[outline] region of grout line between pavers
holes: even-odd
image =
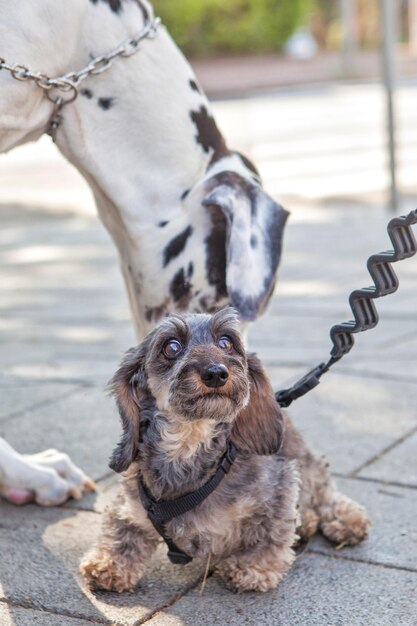
[[[96,515],[97,516],[101,516],[103,513],[103,511],[99,511],[91,508],[80,508],[76,507],[68,506],[68,502],[61,506],[51,507],[49,508],[54,509],[58,511],[70,511],[74,513],[91,513]]]
[[[56,611],[49,609],[43,608],[28,602],[23,603],[5,598],[0,598],[0,602],[8,606],[19,608],[26,610],[31,610],[43,613],[65,617],[71,619],[83,620],[93,624],[100,624],[106,626],[124,626],[122,623],[108,620],[107,619],[99,620],[87,617],[79,614],[75,614],[64,611]]]
[[[95,482],[100,482],[112,477],[113,475],[116,479],[119,478],[121,477],[112,470],[109,470],[97,479]]]
[[[8,422],[13,419],[21,417],[25,415],[30,412],[55,404],[60,401],[67,398],[80,392],[84,388],[81,386],[74,387],[75,388],[53,397],[34,404],[24,409],[11,413],[0,419],[0,426]]]
[[[341,560],[345,561],[358,563],[365,564],[378,567],[382,567],[386,569],[393,570],[391,569],[417,574],[417,568],[413,569],[413,568],[391,564],[383,563],[379,561],[375,561],[371,560],[352,557],[348,557],[341,554],[331,554],[326,551],[311,547],[308,552],[310,554],[315,554],[326,557],[336,560]]]
[[[81,320],[88,324],[108,324],[110,323],[116,327],[125,327],[129,330],[131,330],[131,323],[129,319],[123,320],[115,320],[104,317],[93,317],[83,316],[78,318],[62,316],[57,318],[56,316],[50,315],[47,313],[43,314],[39,309],[35,314],[34,322],[39,324],[39,326],[44,326],[45,322],[66,323],[74,323],[74,321]],[[26,309],[28,307],[23,306],[19,307],[15,307],[12,311],[2,311],[2,318],[7,319],[14,319],[16,316],[16,310],[21,311]],[[39,289],[35,287],[34,291],[38,291]]]
[[[412,377],[391,375],[386,373],[369,370],[356,370],[352,368],[344,366],[343,370],[335,368],[331,370],[331,374],[343,377],[349,376],[357,378],[364,378],[379,381],[397,382],[407,384],[417,385],[417,375]],[[313,360],[309,360],[308,362],[288,361],[280,361],[264,358],[263,361],[267,368],[272,367],[290,369],[311,369],[313,365]],[[316,361],[320,359],[317,358]]]
[[[410,377],[404,376],[399,376],[388,374],[381,372],[377,372],[370,370],[356,370],[345,366],[343,371],[335,369],[332,370],[332,373],[341,376],[348,376],[387,381],[404,383],[409,384],[417,384],[417,376]]]
[[[24,385],[25,386],[54,385],[53,384],[91,387],[100,386],[86,379],[78,378],[56,378],[52,377],[30,378],[4,377],[2,381],[0,381],[0,389],[6,390],[20,388]]]
[[[154,609],[142,618],[135,622],[133,626],[141,626],[147,623],[153,619],[157,615],[168,608],[173,606],[184,597],[193,590],[201,583],[203,579],[203,575],[199,575],[198,579],[186,586],[184,590],[169,600],[163,605]],[[212,576],[213,572],[209,572],[207,578]]]
[[[280,320],[287,317],[291,318],[316,318],[322,320],[325,316],[333,319],[333,318],[337,316],[337,310],[335,314],[336,306],[330,310],[326,307],[305,310],[297,307],[285,307],[281,301],[281,307],[278,314],[270,312],[269,319],[273,320],[275,319]],[[415,313],[390,313],[384,312],[384,321],[398,321],[413,322],[417,321]],[[345,314],[345,307],[339,307],[340,315]]]
[[[332,476],[340,479],[365,482],[369,482],[383,486],[391,486],[400,488],[405,489],[417,490],[417,485],[412,485],[395,481],[389,481],[385,479],[379,479],[370,477],[362,476],[352,476],[335,472],[332,472]]]
[[[389,452],[390,452],[417,432],[417,426],[415,426],[410,430],[408,431],[402,436],[387,446],[382,450],[363,463],[347,475],[348,478],[356,478],[359,473],[363,470],[382,458]]]

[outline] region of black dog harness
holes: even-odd
[[[158,501],[153,499],[139,474],[138,479],[138,484],[140,497],[149,519],[156,530],[164,540],[168,547],[168,557],[172,563],[184,565],[192,561],[191,557],[178,548],[167,534],[165,528],[165,524],[169,521],[193,509],[207,498],[218,486],[229,471],[237,456],[237,450],[233,443],[229,441],[227,446],[227,450],[221,459],[216,473],[202,486],[198,489],[173,500],[165,501]]]

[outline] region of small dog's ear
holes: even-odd
[[[123,432],[121,439],[111,457],[109,467],[117,472],[125,471],[135,459],[138,451],[140,411],[139,401],[147,389],[147,383],[144,365],[146,350],[145,341],[137,348],[133,348],[127,352],[118,370],[110,382],[109,387],[111,394],[115,396],[120,415]]]
[[[256,355],[248,354],[248,372],[250,383],[250,396],[248,405],[239,413],[233,425],[231,439],[239,450],[255,454],[266,455],[277,453],[281,447],[284,429],[284,422],[281,410],[276,400],[272,387],[260,361]]]

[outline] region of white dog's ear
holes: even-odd
[[[201,203],[209,209],[215,207],[221,210],[226,219],[226,285],[231,305],[236,308],[243,320],[253,320],[264,311],[275,286],[276,276],[281,254],[284,228],[288,212],[265,193],[259,185],[233,172],[224,172],[215,176],[207,182],[209,190]]]
[[[110,393],[115,396],[120,416],[123,432],[120,441],[112,455],[109,464],[110,468],[117,472],[125,471],[135,459],[138,451],[140,420],[140,402],[147,393],[147,379],[144,367],[144,363],[148,344],[142,343],[139,347],[129,350],[124,357],[120,366],[109,384]]]

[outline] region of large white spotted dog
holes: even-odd
[[[55,140],[60,150],[82,173],[94,192],[99,214],[117,247],[138,338],[142,338],[154,323],[169,312],[209,312],[228,302],[235,306],[243,320],[251,321],[264,311],[274,287],[281,250],[282,235],[287,213],[263,191],[257,171],[245,157],[229,149],[215,123],[206,100],[187,62],[162,25],[154,38],[143,40],[137,53],[127,58],[117,58],[110,70],[83,81],[77,100],[65,106]],[[83,68],[93,58],[111,50],[143,28],[153,10],[146,0],[37,0],[0,0],[0,57],[54,77]],[[56,504],[92,485],[86,476],[61,456],[22,457],[0,439],[0,494],[15,502],[34,499],[41,504]],[[30,81],[20,82],[3,69],[0,73],[0,151],[40,138],[50,123],[53,107],[43,91]]]

